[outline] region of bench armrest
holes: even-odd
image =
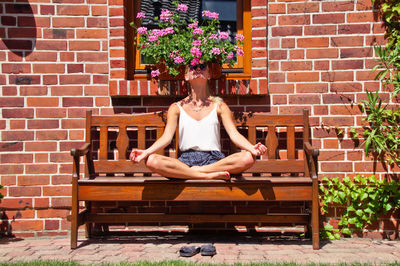
[[[79,179],[80,173],[80,157],[85,156],[86,162],[86,173],[91,178],[95,176],[94,170],[94,166],[93,161],[91,157],[91,151],[90,153],[91,144],[89,143],[85,143],[81,148],[77,149],[71,149],[70,153],[73,158],[73,178]]]
[[[317,149],[313,147],[312,146],[309,142],[305,142],[304,145],[304,149],[306,153],[310,156],[314,157],[318,157],[319,155],[319,149]]]
[[[312,177],[317,177],[318,173],[318,163],[319,149],[312,147],[312,145],[308,142],[304,142],[304,150],[306,154],[306,159],[308,163],[311,176]]]

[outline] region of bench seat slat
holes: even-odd
[[[304,172],[304,160],[289,159],[291,160],[269,159],[271,160],[259,160],[249,169],[244,172],[260,173],[267,172],[281,172],[285,173],[287,172],[300,173]],[[135,164],[129,160],[100,160],[94,162],[95,169],[97,173],[142,173],[151,172],[145,165],[144,163]]]
[[[198,184],[173,183],[127,184],[120,185],[102,184],[94,184],[88,185],[80,184],[78,195],[79,200],[100,201],[127,201],[148,200],[157,201],[162,200],[185,201],[275,201],[312,201],[312,189],[310,185],[292,184],[272,185],[267,183],[263,184],[255,183],[232,184],[231,186],[223,184],[218,184],[213,185],[209,183],[204,185]]]
[[[262,223],[285,223],[308,224],[308,214],[278,214],[258,215],[256,214],[246,215],[213,214],[203,214],[205,215],[197,214],[142,214],[112,213],[113,214],[102,213],[98,214],[87,214],[86,217],[88,222],[110,223],[118,223],[127,222],[136,223],[134,222],[143,223],[154,223],[154,221],[161,221],[165,223],[177,222],[184,223],[200,223],[198,222],[207,223],[226,222],[233,223],[254,223],[254,221]]]

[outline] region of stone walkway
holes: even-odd
[[[273,238],[260,234],[253,235],[245,234],[173,234],[148,233],[126,236],[110,237],[106,239],[94,239],[89,241],[80,236],[79,247],[75,250],[69,250],[69,238],[54,237],[42,238],[28,238],[24,239],[12,238],[0,238],[0,262],[7,262],[39,260],[58,260],[67,261],[72,260],[83,264],[100,263],[105,262],[112,263],[146,261],[181,260],[189,262],[206,263],[223,263],[280,262],[313,263],[337,263],[344,262],[349,263],[356,262],[372,264],[378,264],[400,262],[400,241],[394,241],[363,239],[344,239],[337,241],[322,241],[320,250],[313,251],[310,240]],[[179,257],[179,248],[185,245],[201,245],[206,243],[213,243],[217,250],[217,255],[210,257],[204,257],[198,254],[190,258]]]

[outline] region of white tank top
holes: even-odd
[[[179,125],[179,148],[181,152],[186,151],[191,149],[199,151],[221,151],[220,136],[220,125],[217,112],[218,103],[215,103],[214,109],[205,117],[202,120],[198,121],[194,119],[187,114],[178,102],[178,106],[180,110]]]

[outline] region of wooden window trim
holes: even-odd
[[[242,13],[238,10],[237,18],[243,18],[238,20],[237,25],[238,33],[242,33],[245,37],[244,47],[243,48],[245,55],[244,57],[239,59],[243,65],[243,69],[227,68],[222,70],[228,80],[239,79],[251,79],[251,0],[237,0],[238,5],[242,5]],[[150,78],[145,74],[135,74],[135,70],[137,57],[136,48],[133,44],[134,42],[134,36],[133,31],[129,24],[132,21],[138,24],[138,19],[132,15],[137,13],[140,8],[140,1],[125,0],[126,20],[126,32],[127,70],[127,76],[128,80],[147,80]]]

